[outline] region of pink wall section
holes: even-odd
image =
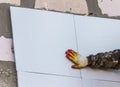
[[[5,61],[14,61],[14,57],[11,47],[12,49],[13,42],[12,44],[12,39],[10,38],[6,38],[3,36],[1,36],[0,39],[0,60]]]
[[[120,16],[120,0],[98,0],[98,3],[100,10],[101,8],[102,14],[107,14],[109,16]]]

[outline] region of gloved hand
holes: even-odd
[[[75,69],[79,69],[87,66],[88,64],[88,58],[84,57],[83,57],[77,52],[71,49],[69,49],[66,51],[66,55],[67,59],[68,59],[74,63],[74,65],[70,66]]]
[[[81,56],[78,54],[78,53],[71,49],[69,49],[66,51],[66,55],[67,59],[68,59],[74,63],[74,65],[70,66],[75,69],[79,69],[83,67],[81,66],[78,58]]]

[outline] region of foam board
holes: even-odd
[[[83,78],[92,79],[105,80],[116,81],[120,81],[120,71],[118,70],[102,70],[98,69],[84,68],[86,69],[82,69],[81,72],[83,74],[81,74]]]
[[[48,75],[38,74],[30,73],[22,72],[18,72],[18,86],[21,87],[42,87],[40,86],[45,87],[62,87],[60,86],[65,87],[82,87],[82,82],[80,78],[65,77],[61,76]]]
[[[91,54],[95,54],[99,52],[103,52],[110,51],[115,49],[119,49],[120,47],[120,43],[119,39],[120,35],[120,21],[118,20],[109,19],[103,18],[90,17],[78,16],[73,17],[75,18],[75,23],[77,35],[78,45],[79,52],[82,54],[80,55],[87,56]]]
[[[17,71],[26,71],[33,72],[46,73],[63,75],[70,76],[80,77],[80,72],[81,71],[72,69],[69,67],[73,64],[67,60],[65,56],[65,51],[70,48],[76,50],[77,50],[75,33],[74,28],[73,15],[68,14],[64,14],[55,12],[53,12],[38,10],[29,9],[16,7],[11,7],[11,15],[13,32],[14,42],[15,54]]]
[[[98,80],[86,79],[82,79],[83,85],[83,87],[119,87],[120,85],[120,83],[119,82],[109,81],[104,81]]]
[[[109,19],[92,17],[87,17],[79,16],[68,14],[66,14],[55,12],[46,11],[29,9],[16,7],[11,7],[11,12],[14,42],[15,52],[16,63],[17,71],[24,71],[36,73],[40,73],[56,75],[68,76],[77,77],[81,77],[82,73],[82,78],[94,79],[103,80],[116,81],[120,81],[120,70],[96,70],[87,68],[81,70],[81,74],[79,70],[74,70],[69,67],[73,64],[65,58],[65,51],[70,48],[77,51],[83,56],[87,56],[91,54],[95,54],[99,52],[112,51],[110,50],[119,49],[120,47],[120,43],[119,39],[120,35],[120,21],[118,20]]]
[[[101,52],[111,51],[115,49],[119,49],[120,47],[120,39],[119,41],[120,33],[120,22],[119,20],[107,19],[103,18],[89,17],[75,16],[74,19],[75,17],[75,22],[77,37],[78,45],[78,49],[80,54],[86,57],[87,56],[91,54],[95,54]],[[113,71],[109,70],[101,70],[87,69],[83,69],[81,70],[82,72],[82,77],[85,78],[100,79],[107,80],[111,80],[120,81],[120,71],[118,70]]]
[[[119,82],[115,82],[105,81],[93,81],[92,83],[92,87],[119,87],[120,85],[120,83]]]

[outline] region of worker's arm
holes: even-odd
[[[99,53],[95,55],[90,55],[86,57],[82,57],[81,55],[74,51],[70,49],[66,51],[66,57],[74,63],[75,64],[71,67],[77,69],[83,68],[87,66],[91,67],[92,68],[106,68],[119,69],[120,67],[120,50],[116,50],[102,53]]]

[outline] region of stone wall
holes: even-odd
[[[120,19],[120,0],[0,0],[0,49],[1,47],[0,52],[0,87],[17,87],[17,83],[16,72],[14,60],[14,53],[12,41],[12,31],[11,27],[10,10],[9,6],[17,6],[31,8],[38,9],[42,9],[55,11],[68,13],[72,14],[92,16],[101,17],[111,18]]]

